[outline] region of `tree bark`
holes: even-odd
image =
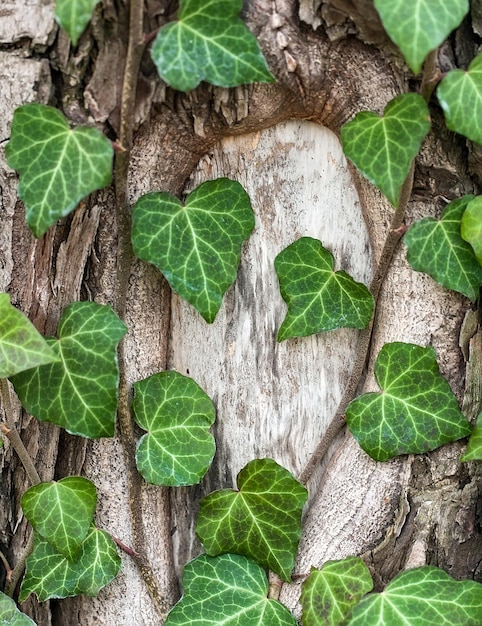
[[[202,181],[224,175],[241,181],[250,193],[258,226],[245,247],[237,281],[228,292],[216,322],[208,327],[188,305],[180,301],[157,271],[138,261],[132,267],[127,312],[128,376],[130,383],[170,367],[193,377],[212,396],[217,408],[215,461],[200,486],[171,490],[144,485],[141,493],[149,559],[170,603],[179,598],[179,577],[184,563],[202,550],[193,532],[200,498],[214,488],[233,487],[237,473],[251,458],[269,456],[298,475],[334,413],[349,373],[357,332],[345,330],[276,344],[276,332],[284,312],[272,266],[275,255],[303,234],[319,238],[334,253],[337,265],[366,283],[378,259],[393,210],[386,200],[343,159],[338,139],[341,126],[360,110],[371,109],[381,114],[389,99],[418,85],[383,30],[370,0],[262,0],[246,2],[243,16],[259,42],[278,83],[222,89],[203,84],[191,94],[175,93],[160,82],[148,53],[144,55],[138,87],[135,142],[130,169],[131,202],[151,190],[162,190],[184,196]],[[3,3],[0,22],[0,286],[43,333],[54,334],[62,307],[81,298],[112,304],[115,278],[116,229],[113,190],[97,192],[38,241],[27,230],[14,174],[5,164],[4,149],[14,108],[29,101],[59,105],[73,123],[95,124],[115,140],[119,122],[119,101],[126,48],[127,14],[125,3],[106,0],[96,7],[92,23],[75,49],[54,23],[52,2]],[[295,573],[304,575],[327,560],[363,554],[380,588],[403,568],[427,563],[438,565],[457,578],[481,579],[480,466],[459,463],[463,441],[428,454],[398,458],[383,464],[370,461],[348,433],[341,434],[309,485],[310,495]],[[403,341],[435,346],[441,370],[462,403],[467,365],[458,344],[460,325],[471,303],[408,268],[403,244],[398,249],[381,293],[364,390],[374,390],[373,362],[384,342]],[[89,441],[68,435],[25,414],[17,405],[15,421],[43,481],[81,473],[94,481],[99,493],[97,524],[127,544],[131,542],[125,465],[119,439]],[[431,103],[433,129],[416,161],[414,191],[406,219],[407,225],[425,215],[439,216],[446,201],[478,190],[481,158],[469,157],[465,140],[446,131],[438,105]],[[40,604],[31,598],[20,607],[40,625],[111,624],[144,626],[159,624],[159,618],[131,558],[124,556],[121,574],[95,598],[79,597]],[[28,481],[12,450],[1,455],[0,544],[14,564],[30,535],[19,504]],[[474,31],[469,18],[440,51],[441,70],[465,66],[476,51],[473,32],[480,33],[480,16],[474,12]],[[146,1],[145,32],[152,31],[174,15],[175,3]],[[299,583],[283,586],[281,598],[299,617]],[[470,408],[472,419],[480,406],[480,390]],[[477,351],[477,335],[469,346]]]

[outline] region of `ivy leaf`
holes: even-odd
[[[196,532],[202,542],[207,553],[212,556],[230,552],[246,555],[262,565],[279,574],[283,580],[289,581],[301,532],[301,511],[307,499],[307,490],[285,469],[270,459],[258,459],[250,462],[238,474],[237,483],[239,491],[227,489],[213,492],[201,500]]]
[[[121,561],[114,543],[110,536],[105,532],[94,527],[90,531],[81,547],[78,559],[72,563],[67,559],[51,544],[36,533],[34,543],[34,550],[27,560],[25,577],[20,590],[19,601],[23,602],[31,593],[36,593],[40,602],[52,598],[62,598],[82,594],[94,596],[116,576],[121,566]]]
[[[10,303],[10,296],[5,293],[0,293],[0,378],[7,378],[25,370],[44,364],[56,361],[58,357],[42,336],[38,332],[28,318]]]
[[[140,427],[150,432],[140,439],[137,449],[136,462],[138,469],[146,481],[153,484],[171,486],[192,485],[198,483],[207,471],[215,453],[215,441],[209,430],[215,419],[215,409],[213,403],[195,381],[174,371],[165,371],[134,384],[135,394],[133,406],[136,421]]]
[[[20,173],[19,195],[25,204],[28,226],[36,237],[43,235],[50,226],[73,210],[86,195],[111,183],[113,149],[108,139],[95,128],[81,127],[71,130],[66,119],[59,110],[40,104],[28,104],[15,109],[11,130],[11,138],[6,147],[7,164]]]
[[[419,626],[434,626],[474,625],[480,623],[482,600],[482,584],[472,581],[456,581],[443,571],[433,566],[424,566],[402,572],[392,580],[383,592],[369,595],[358,603],[352,611],[351,617],[347,622],[347,626],[387,626],[405,626],[412,624]]]
[[[70,433],[92,438],[113,436],[117,406],[118,369],[116,347],[128,329],[109,306],[90,302],[77,302],[67,306],[61,317],[58,328],[59,339],[46,339],[61,361],[23,372],[11,378],[18,396],[25,409],[40,420],[54,423],[64,428]]]
[[[251,626],[296,626],[296,620],[280,602],[267,598],[269,586],[265,572],[254,562],[243,556],[235,554],[226,554],[216,557],[202,555],[189,562],[184,568],[182,578],[184,594],[168,615],[164,626],[184,626],[189,623],[199,626],[213,626],[219,624],[226,626],[238,626],[245,624]]]
[[[173,289],[196,308],[208,323],[213,322],[221,305],[223,295],[236,278],[242,245],[254,228],[254,216],[248,195],[239,183],[225,178],[221,178],[202,184],[189,195],[184,208],[177,198],[167,193],[149,193],[139,199],[133,209],[133,223],[132,240],[135,253],[139,258],[156,266],[164,275]]]
[[[473,196],[467,195],[446,205],[441,219],[438,221],[431,217],[425,217],[413,224],[404,237],[404,241],[407,246],[407,260],[414,270],[427,273],[440,284],[465,295],[473,301],[477,299],[480,286],[482,282],[482,268],[478,262],[470,245],[463,240],[460,233],[462,217],[466,208]]]
[[[0,591],[0,626],[36,626],[36,623],[18,609],[14,600]]]
[[[418,73],[427,54],[439,46],[453,30],[459,26],[469,9],[468,0],[374,0],[374,4],[380,16],[383,25],[389,36],[400,49],[413,72]]]
[[[171,23],[161,28],[153,44],[151,54],[160,76],[173,88],[180,91],[191,91],[203,80],[217,86],[226,87],[234,87],[242,84],[256,82],[275,82],[273,77],[260,50],[256,39],[239,17],[242,6],[242,0],[181,0],[177,22]]]
[[[80,36],[83,32],[91,19],[94,8],[100,0],[56,0],[55,9],[55,18],[58,23],[67,33],[75,47]]]
[[[461,237],[470,244],[480,265],[482,265],[482,196],[478,196],[467,203],[466,207],[461,220]]]
[[[334,271],[334,257],[317,239],[303,237],[291,244],[277,256],[274,262],[279,281],[282,297],[288,305],[288,312],[278,332],[278,342],[296,336],[304,336],[341,327],[356,328],[365,328],[369,323],[373,312],[374,304],[373,298],[366,286],[355,281],[344,271]]]
[[[65,557],[71,561],[75,561],[91,526],[96,505],[97,497],[96,489],[92,482],[82,477],[75,476],[62,479],[57,482],[38,484],[28,489],[24,494],[21,501],[23,511],[26,517],[36,531]]]
[[[440,374],[433,347],[424,348],[410,343],[395,342],[384,345],[378,355],[375,366],[375,375],[378,383],[382,389],[382,393],[365,393],[351,402],[346,411],[346,419],[350,430],[364,451],[377,461],[385,461],[397,455],[414,453],[418,454],[433,450],[446,443],[468,436],[472,430],[460,410],[448,383]]]
[[[478,416],[476,425],[469,439],[466,451],[462,456],[461,459],[463,462],[475,460],[482,460],[482,411]]]
[[[365,111],[357,114],[353,120],[342,127],[341,136],[344,153],[368,180],[376,185],[387,197],[394,206],[398,206],[400,191],[409,171],[413,159],[417,155],[423,140],[430,128],[429,111],[423,98],[417,94],[405,93],[391,100],[386,107],[382,118],[372,112]]]
[[[326,562],[320,570],[313,568],[307,580],[303,583],[301,596],[302,614],[302,626],[337,626],[342,624],[351,608],[358,603],[361,598],[372,590],[373,582],[369,570],[363,561],[358,557],[351,556],[341,560],[331,561]]]
[[[444,112],[447,127],[452,130],[482,145],[482,52],[471,63],[467,72],[462,70],[451,70],[440,83],[437,90],[437,97]]]

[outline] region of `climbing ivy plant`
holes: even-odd
[[[186,565],[183,576],[184,595],[167,617],[166,625],[218,624],[296,625],[296,620],[283,605],[270,597],[266,568],[289,582],[302,529],[302,511],[308,495],[304,485],[272,459],[253,459],[239,472],[237,489],[214,492],[202,499],[196,530],[206,552]],[[114,436],[120,381],[117,349],[128,328],[112,307],[88,302],[71,303],[63,312],[56,337],[43,338],[4,293],[0,295],[0,373],[6,418],[2,430],[7,438],[12,431],[8,409],[9,378],[24,408],[40,420],[55,423],[72,433],[91,438]],[[254,228],[254,214],[247,193],[239,183],[223,178],[201,184],[183,203],[161,189],[142,196],[132,209],[132,247],[138,258],[157,267],[179,295],[188,301],[208,323],[213,323],[225,293],[235,279],[244,241]],[[482,417],[473,431],[439,370],[433,348],[398,342],[383,346],[374,368],[381,391],[355,397],[346,410],[347,425],[362,448],[378,462],[398,455],[422,453],[472,434],[463,461],[482,459]],[[471,581],[456,582],[440,569],[426,566],[400,573],[382,593],[371,594],[373,583],[366,565],[357,557],[349,557],[312,570],[303,585],[301,600],[304,626],[348,624],[474,624],[480,621],[482,585]],[[94,595],[117,575],[121,561],[109,532],[95,527],[96,488],[88,479],[74,476],[43,484],[30,472],[34,485],[22,497],[22,510],[34,529],[34,541],[19,594],[20,602],[33,593],[41,600],[81,594]],[[99,131],[85,127],[73,128],[56,108],[28,103],[15,111],[6,152],[9,165],[20,174],[19,195],[25,204],[27,225],[38,238],[90,193],[111,183],[114,147]],[[160,372],[135,383],[131,413],[144,433],[137,443],[135,460],[139,472],[148,483],[173,487],[198,484],[213,459],[216,444],[209,430],[216,418],[214,404],[194,380],[174,372]],[[160,76],[175,89],[188,92],[204,80],[225,87],[274,79],[255,39],[240,19],[241,0],[181,0],[177,20],[161,28],[150,49]],[[369,329],[375,313],[376,293],[341,270],[335,271],[333,254],[316,239],[304,237],[292,243],[273,260],[288,312],[278,332],[278,342],[343,327]],[[431,124],[426,95],[406,92],[387,103],[384,113],[361,111],[341,129],[345,155],[398,208],[405,203],[412,165]],[[481,205],[479,197],[465,196],[450,203],[439,221],[425,217],[408,230],[405,239],[410,266],[476,302],[482,282]],[[374,0],[385,28],[415,74],[467,13],[468,0]],[[467,71],[451,70],[440,83],[436,92],[449,128],[482,145],[482,55],[477,56]],[[76,45],[98,0],[56,0],[56,19]],[[0,594],[0,625],[32,623],[6,594]],[[16,444],[21,459],[28,465],[21,443]]]

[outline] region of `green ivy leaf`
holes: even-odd
[[[214,492],[201,499],[200,510],[196,528],[196,532],[208,554],[214,556],[229,552],[246,555],[262,565],[279,574],[283,580],[289,581],[301,532],[301,517],[302,509],[307,499],[307,490],[285,469],[270,459],[258,459],[250,462],[242,469],[237,478],[238,491],[226,489]]]
[[[448,128],[482,145],[482,52],[471,63],[467,72],[460,70],[453,70],[448,73],[438,86],[437,97],[444,112],[446,123]]]
[[[213,626],[221,624],[225,626],[296,626],[296,620],[280,602],[267,598],[269,586],[265,572],[254,562],[243,556],[235,554],[225,554],[217,557],[202,555],[189,562],[184,568],[182,579],[184,594],[180,601],[175,605],[168,615],[164,626],[185,626],[192,623],[198,626]]]
[[[86,538],[92,523],[97,500],[96,489],[92,482],[82,477],[73,476],[62,479],[57,482],[38,484],[28,489],[24,494],[21,501],[23,511],[26,517],[36,531],[65,557],[71,561],[76,561],[82,544]]]
[[[59,340],[48,338],[48,343],[60,358],[59,362],[29,370],[11,378],[18,396],[25,409],[40,420],[54,423],[64,428],[70,433],[92,438],[113,436],[117,409],[118,370],[116,348],[127,329],[123,323],[109,306],[90,302],[77,302],[67,306],[61,317],[58,329]]]
[[[482,602],[482,585],[473,581],[456,581],[443,571],[433,566],[425,566],[404,571],[394,578],[383,592],[369,595],[353,608],[350,619],[346,622],[348,626],[387,626],[407,626],[411,625],[424,626],[472,626],[480,623]]]
[[[482,411],[478,416],[476,425],[469,439],[466,451],[462,456],[461,459],[463,462],[475,460],[482,460]]]
[[[461,220],[461,237],[470,244],[480,265],[482,265],[482,196],[478,196],[467,203],[466,207]]]
[[[42,336],[38,332],[28,318],[10,303],[10,296],[5,293],[0,293],[0,378],[7,378],[30,368],[58,360],[58,357]]]
[[[28,104],[15,109],[11,131],[11,138],[6,147],[6,153],[8,164],[20,173],[19,195],[25,204],[27,224],[37,238],[43,235],[50,226],[73,210],[86,195],[110,184],[112,171],[113,149],[108,139],[95,128],[81,127],[71,130],[66,119],[59,110],[40,104]]]
[[[256,39],[239,17],[242,6],[242,0],[180,0],[180,5],[177,22],[168,24],[161,28],[153,44],[151,54],[160,76],[173,88],[180,91],[190,91],[196,87],[204,80],[214,85],[224,87],[234,87],[242,84],[256,82],[275,82],[273,77],[260,50]]]
[[[133,221],[132,240],[135,253],[139,258],[156,266],[164,275],[173,289],[195,307],[208,323],[213,322],[221,305],[223,295],[236,278],[242,245],[254,228],[254,216],[248,195],[239,183],[225,178],[221,178],[202,184],[189,195],[184,208],[177,198],[167,193],[149,193],[139,199],[133,209]]]
[[[405,235],[404,240],[408,250],[407,259],[410,265],[414,270],[427,273],[440,284],[465,295],[473,301],[477,299],[480,286],[482,282],[482,268],[478,262],[470,245],[463,240],[460,233],[462,217],[466,208],[473,196],[467,195],[450,203],[443,212],[442,218],[438,221],[431,217],[426,217],[414,223]]]
[[[446,443],[468,436],[472,430],[460,410],[448,383],[440,374],[433,347],[424,348],[410,343],[395,342],[384,345],[378,355],[375,366],[375,375],[383,393],[365,393],[351,402],[346,411],[346,418],[350,431],[363,449],[376,461],[385,461],[397,455],[414,453],[418,454],[433,450]]]
[[[195,381],[174,371],[165,371],[134,384],[135,394],[133,406],[136,421],[140,427],[150,432],[140,439],[137,449],[136,462],[138,469],[146,481],[153,484],[171,486],[192,485],[198,483],[207,471],[215,453],[215,441],[209,430],[215,419],[215,409],[211,400]]]
[[[18,609],[14,600],[0,591],[0,626],[36,626],[36,623]]]
[[[303,583],[301,596],[302,614],[302,626],[337,626],[342,624],[351,608],[358,603],[361,598],[372,590],[373,582],[369,570],[363,561],[358,557],[351,556],[344,559],[326,562],[320,570],[313,568],[307,580]]]
[[[110,536],[105,532],[96,528],[92,528],[81,547],[78,559],[73,563],[67,559],[48,542],[36,534],[34,544],[34,550],[27,560],[25,577],[20,590],[19,601],[23,602],[31,593],[36,593],[40,602],[52,598],[62,598],[82,594],[94,596],[116,576],[121,566],[121,561],[114,543]]]
[[[374,304],[373,298],[366,286],[355,281],[344,271],[334,271],[334,259],[332,254],[324,248],[319,240],[307,237],[303,237],[291,244],[277,256],[274,263],[278,277],[282,296],[288,306],[288,312],[278,332],[278,342],[296,336],[305,336],[342,327],[357,328],[365,328],[369,323],[373,312]]]
[[[418,73],[427,54],[439,46],[453,30],[459,26],[469,9],[468,0],[374,0],[374,4],[380,16],[383,25],[389,36],[400,49],[413,72]]]
[[[79,38],[92,18],[93,10],[100,0],[56,0],[55,9],[55,18],[58,23],[67,33],[75,47]]]
[[[372,112],[365,111],[357,114],[353,120],[342,127],[341,136],[344,153],[368,180],[376,185],[387,197],[394,206],[398,206],[400,191],[410,169],[412,161],[417,154],[424,138],[430,130],[429,112],[423,97],[413,93],[405,93],[389,102],[385,109],[383,119]]]

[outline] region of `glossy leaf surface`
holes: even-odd
[[[480,623],[482,600],[482,585],[473,581],[456,581],[443,571],[430,565],[401,572],[381,593],[372,594],[363,599],[353,610],[346,626],[411,626],[448,626],[461,625],[468,626]]]
[[[402,52],[408,64],[414,72],[418,73],[427,54],[439,46],[453,30],[459,26],[469,9],[468,0],[374,0],[375,7],[379,14],[383,25],[386,31]]]
[[[379,393],[365,393],[351,402],[346,410],[346,418],[350,431],[363,449],[376,461],[385,461],[397,455],[414,453],[418,454],[432,450],[446,443],[468,436],[472,430],[460,410],[448,383],[440,374],[434,350],[407,343],[395,342],[384,345],[378,355],[375,366],[375,376],[383,392]]]
[[[296,626],[297,621],[279,601],[267,599],[269,585],[266,575],[262,568],[246,557],[235,554],[225,554],[217,557],[202,555],[187,564],[183,571],[182,582],[184,593],[181,599],[170,612],[165,622],[166,626],[184,626],[188,625],[203,626],[214,626],[220,624],[224,626]]]
[[[482,52],[471,63],[467,72],[462,70],[453,70],[447,73],[437,89],[437,97],[445,115],[446,124],[449,129],[461,134],[482,145]]]
[[[136,421],[141,428],[149,432],[139,440],[136,456],[136,463],[139,471],[147,482],[155,484],[172,486],[191,485],[199,482],[209,467],[215,452],[215,441],[209,430],[215,419],[215,409],[211,400],[194,380],[173,371],[166,371],[154,375],[144,380],[134,384],[135,394],[133,406]]]
[[[482,196],[478,196],[467,203],[466,208],[462,216],[460,233],[463,239],[470,244],[480,265],[482,265]]]
[[[22,405],[33,415],[42,421],[52,422],[64,428],[71,433],[93,438],[113,436],[117,406],[118,369],[116,349],[127,328],[109,306],[90,302],[76,302],[65,308],[60,320],[58,330],[59,339],[46,339],[61,361],[23,372],[11,378]]]
[[[237,483],[239,491],[226,489],[214,492],[202,499],[196,528],[196,532],[202,542],[207,553],[212,556],[230,552],[246,555],[262,565],[279,574],[283,580],[289,581],[301,532],[301,511],[307,499],[307,490],[285,469],[270,459],[258,459],[248,463],[237,476]]]
[[[11,138],[6,147],[7,163],[20,174],[19,194],[25,205],[28,226],[36,237],[43,235],[57,220],[71,212],[83,198],[92,192],[111,184],[113,149],[110,142],[96,128],[81,127],[71,130],[66,119],[60,111],[42,104],[28,104],[15,109],[11,130]]]
[[[398,206],[401,188],[409,172],[412,161],[419,151],[422,141],[429,131],[430,125],[428,108],[422,97],[413,93],[408,93],[395,97],[386,107],[382,118],[372,112],[365,111],[358,113],[352,121],[344,125],[341,130],[341,138],[344,152],[366,178],[378,187],[387,197],[394,206]]]
[[[14,600],[0,591],[0,626],[36,626],[36,623],[18,609]]]
[[[308,578],[302,585],[301,603],[302,607],[302,626],[337,626],[343,624],[346,617],[351,608],[356,605],[363,596],[371,591],[373,587],[373,582],[368,568],[360,558],[351,556],[341,560],[331,561],[326,562],[320,570],[313,568]]]
[[[239,17],[242,6],[242,0],[181,0],[178,15],[178,21],[168,24],[161,28],[153,44],[151,54],[160,76],[173,88],[180,91],[189,91],[198,86],[202,80],[221,87],[234,87],[242,84],[256,82],[273,82],[274,78],[269,71],[256,39]]]
[[[10,296],[5,293],[0,293],[0,378],[6,378],[36,366],[56,361],[59,358],[25,315],[13,306],[10,302]]]
[[[470,436],[468,443],[467,448],[464,454],[462,455],[461,460],[464,461],[482,460],[482,413],[480,413],[477,419],[476,425]]]
[[[284,249],[275,259],[275,268],[278,276],[282,296],[288,306],[288,312],[278,332],[278,341],[297,336],[304,336],[341,327],[358,328],[365,328],[370,321],[374,308],[373,298],[366,286],[355,281],[344,271],[334,271],[334,257],[317,239],[303,237]]]
[[[49,543],[38,535],[35,536],[34,550],[27,560],[26,573],[20,590],[19,601],[23,602],[31,593],[36,593],[40,602],[52,598],[62,598],[82,594],[94,596],[117,575],[121,565],[121,561],[114,543],[110,536],[105,532],[96,528],[92,528],[83,543],[77,560],[73,563],[68,560]]]
[[[445,287],[459,292],[465,295],[474,302],[478,297],[479,288],[482,283],[482,268],[475,257],[472,247],[461,238],[461,221],[464,213],[473,196],[467,195],[447,205],[440,220],[436,220],[431,217],[426,217],[414,223],[405,235],[404,240],[408,250],[406,258],[413,269],[429,274],[432,278]]]
[[[80,36],[91,19],[94,8],[100,0],[56,0],[55,7],[55,16],[56,20],[59,24],[67,33],[75,47]]]
[[[24,494],[21,501],[23,512],[38,534],[51,544],[65,557],[71,561],[75,561],[92,524],[97,500],[96,489],[92,482],[82,477],[75,476],[65,478],[55,482],[37,484],[27,490]]]
[[[139,258],[156,266],[164,275],[173,289],[196,308],[207,322],[213,322],[222,302],[223,295],[236,278],[242,245],[254,228],[254,216],[248,195],[238,182],[224,178],[202,184],[190,194],[184,207],[177,198],[167,193],[150,193],[141,197],[133,208],[133,226],[132,239],[135,253]]]

